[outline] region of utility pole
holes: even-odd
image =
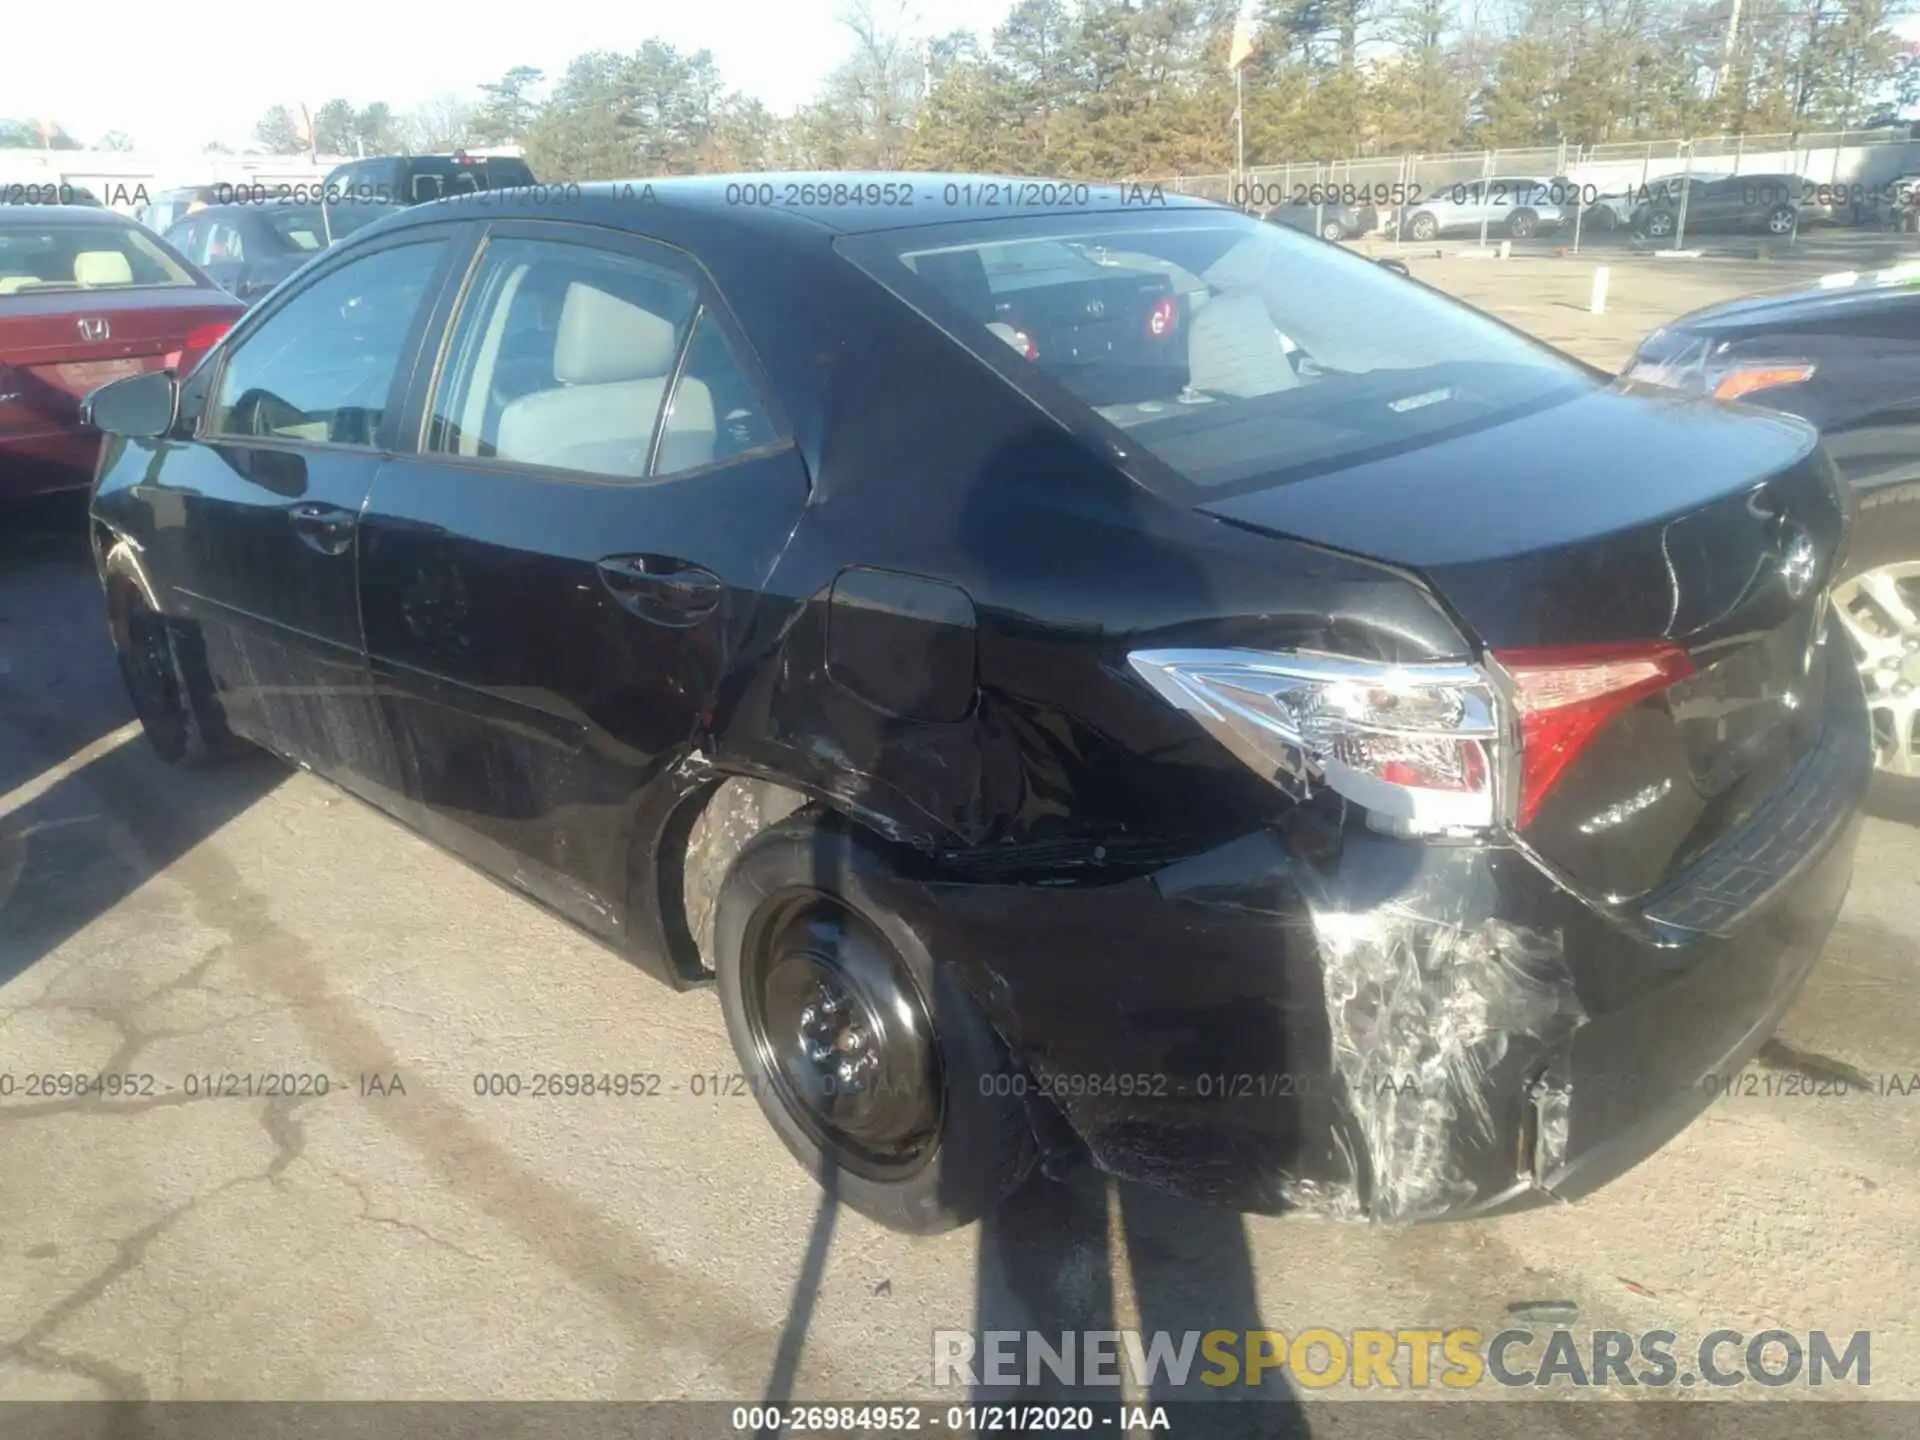
[[[1742,9],[1742,0],[1731,0],[1731,4],[1722,62],[1717,73],[1713,94],[1714,100],[1721,98],[1728,80],[1736,46]]]

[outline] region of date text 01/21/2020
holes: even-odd
[[[974,1404],[952,1406],[943,1411],[910,1404],[790,1404],[735,1406],[730,1415],[731,1430],[745,1435],[871,1432],[890,1434],[946,1430],[968,1435],[991,1431],[1052,1435],[1100,1430],[1110,1433],[1172,1430],[1165,1406],[1123,1405],[1118,1407],[1078,1405]]]
[[[904,180],[870,181],[746,181],[728,181],[722,195],[728,205],[764,208],[798,208],[856,206],[886,208],[973,208],[1025,212],[1114,204],[1124,208],[1161,208],[1168,202],[1160,185],[1129,182],[1106,184],[1060,181],[949,181],[937,186]]]
[[[168,1080],[150,1072],[76,1072],[42,1071],[22,1074],[0,1073],[0,1101],[24,1100],[129,1099],[177,1095],[189,1100],[215,1099],[316,1098],[337,1094],[376,1099],[408,1093],[400,1072],[362,1072],[347,1080],[321,1072],[191,1072]]]

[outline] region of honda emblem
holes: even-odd
[[[103,318],[83,318],[76,321],[82,339],[91,342],[99,342],[109,339],[111,333],[108,321]]]

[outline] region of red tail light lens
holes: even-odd
[[[187,333],[180,349],[165,355],[162,368],[171,369],[177,376],[184,376],[231,330],[234,321],[227,320],[197,327]]]
[[[1645,697],[1661,691],[1691,673],[1692,665],[1685,651],[1668,643],[1634,646],[1527,647],[1494,652],[1515,683],[1522,728],[1522,782],[1517,814],[1519,828],[1527,828],[1544,800],[1577,757],[1618,714]]]

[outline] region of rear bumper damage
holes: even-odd
[[[1687,1125],[1771,1034],[1814,966],[1846,893],[1870,763],[1865,725],[1853,693],[1838,696],[1821,744],[1760,814],[1663,892],[1620,907],[1578,896],[1514,847],[1421,844],[1350,832],[1316,864],[1265,831],[1125,884],[1078,888],[921,882],[899,899],[934,954],[955,962],[1023,1065],[1029,1093],[1064,1116],[1103,1170],[1165,1190],[1254,1211],[1300,1210],[1388,1224],[1490,1214],[1586,1195],[1653,1153]]]

